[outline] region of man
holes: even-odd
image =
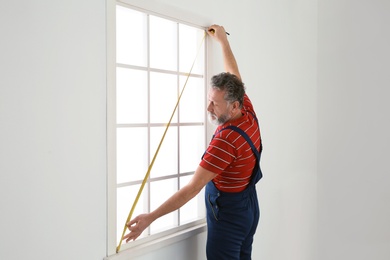
[[[219,42],[222,49],[225,72],[211,78],[212,85],[208,95],[209,103],[207,108],[210,120],[218,125],[214,136],[204,154],[201,161],[190,182],[171,197],[159,207],[151,213],[139,215],[127,224],[130,231],[124,238],[127,242],[136,239],[154,220],[179,208],[199,193],[202,188],[206,186],[205,200],[206,204],[208,230],[206,252],[208,260],[239,259],[251,259],[253,237],[257,227],[260,215],[255,184],[262,176],[259,165],[260,156],[262,148],[259,125],[252,105],[245,92],[236,61],[229,44],[224,27],[212,24],[208,29],[208,35]]]

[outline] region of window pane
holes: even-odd
[[[177,71],[177,23],[161,18],[154,16],[150,16],[150,66],[154,68]]]
[[[118,128],[117,131],[117,183],[129,182],[130,181],[141,180],[143,179],[148,167],[148,147],[147,128]]]
[[[150,76],[150,111],[150,117],[151,123],[168,123],[171,116],[174,108],[177,102],[178,95],[177,82],[177,76],[168,74],[158,73],[151,73]],[[172,121],[173,122],[177,122],[177,110]]]
[[[182,225],[205,217],[204,193],[204,189],[203,188],[201,192],[182,207],[180,209],[180,225]],[[187,183],[191,180],[192,176],[185,176],[180,178],[180,188],[184,187]]]
[[[186,87],[181,98],[180,105],[179,103],[180,109],[180,123],[191,122],[204,122],[205,118],[205,98],[204,79],[198,78],[190,77],[187,82]],[[186,77],[180,76],[180,87],[182,88],[186,81]]]
[[[117,63],[130,64],[128,65],[146,66],[147,62],[147,18],[146,14],[123,7],[117,5],[116,14],[116,43]]]
[[[196,61],[192,70],[192,73],[199,74],[204,74],[204,44],[201,45],[203,39],[206,31],[200,29],[181,24],[179,26],[179,68],[180,72],[189,72],[194,61],[196,58]],[[198,50],[199,49],[199,54],[197,57]]]
[[[158,207],[164,202],[178,190],[178,185],[176,177],[175,179],[171,179],[154,182],[150,182],[151,206],[151,211],[155,210]],[[170,228],[176,227],[178,224],[177,217],[178,211],[175,211],[162,217],[158,219],[151,224],[151,234],[154,234]]]
[[[180,129],[180,173],[191,172],[195,171],[205,150],[205,133],[204,126],[181,126]]]
[[[119,242],[123,231],[124,226],[126,222],[127,218],[138,192],[141,185],[133,185],[135,186],[123,187],[117,189],[117,242]],[[140,214],[147,212],[148,208],[147,193],[148,195],[147,189],[147,185],[145,185],[144,189],[133,213],[132,218]],[[144,237],[148,235],[146,231],[139,237]]]
[[[148,100],[147,96],[148,92],[147,83],[147,73],[143,71],[121,68],[117,68],[117,124],[140,123],[147,123],[148,119],[147,116],[148,108]]]
[[[170,126],[168,130],[160,149],[150,174],[152,178],[167,175],[178,174],[178,148],[177,127]],[[160,142],[166,127],[154,127],[150,129],[151,152],[150,157],[152,161],[152,159]]]

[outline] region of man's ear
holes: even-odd
[[[233,104],[233,110],[240,109],[239,101],[234,101]]]
[[[235,102],[231,103],[231,114],[233,115],[238,112],[236,111],[239,110],[239,102],[237,101],[233,101]]]

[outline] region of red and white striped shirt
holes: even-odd
[[[255,147],[259,150],[261,145],[260,130],[255,118],[254,117],[255,113],[251,101],[245,93],[242,111],[242,115],[238,120],[230,121],[217,127],[214,138],[211,141],[200,163],[200,166],[218,175],[212,180],[219,191],[230,192],[239,192],[244,190],[250,182],[253,169],[256,162],[256,158],[250,146],[247,142],[244,137],[234,130],[228,129],[220,132],[218,131],[230,125],[236,126],[242,129],[251,139]]]

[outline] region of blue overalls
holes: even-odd
[[[260,152],[256,149],[248,135],[244,131],[237,127],[233,126],[229,126],[219,131],[227,129],[235,130],[241,134],[251,146],[252,150],[256,156],[257,162],[252,173],[252,177],[248,186],[243,192],[233,193],[222,192],[217,189],[211,180],[206,186],[205,198],[207,213],[207,220],[208,230],[206,250],[207,260],[244,260],[251,259],[253,237],[256,231],[260,216],[260,212],[255,184],[261,179],[262,175],[259,163],[261,155],[262,148],[260,148]]]

